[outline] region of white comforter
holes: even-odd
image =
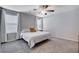
[[[30,47],[31,48],[37,43],[50,38],[50,33],[48,32],[24,32],[26,33],[21,33],[21,38],[23,38],[26,42],[27,40],[28,44]]]

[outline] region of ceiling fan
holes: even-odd
[[[36,9],[33,10],[36,11],[40,13],[43,11],[43,12],[46,16],[48,12],[54,12],[54,10],[50,8],[52,6],[48,5],[41,5]]]
[[[53,12],[55,11],[51,9],[47,9],[52,6],[48,5],[40,5],[40,7],[38,7],[48,12]]]

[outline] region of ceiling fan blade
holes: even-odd
[[[40,5],[39,8],[44,9],[46,9],[50,6],[48,5]]]
[[[48,12],[54,12],[54,10],[45,10]]]

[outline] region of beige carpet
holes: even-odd
[[[67,40],[61,39],[52,38],[52,40],[48,40],[40,43],[34,46],[36,47],[32,48],[32,53],[78,53],[78,42],[71,41]]]

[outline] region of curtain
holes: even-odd
[[[19,33],[18,35],[19,31],[19,26],[18,28],[19,24],[19,13],[17,13],[17,12],[5,9],[3,9],[3,13],[2,17],[3,15],[2,20],[3,20],[2,24],[3,22],[2,29],[5,29],[3,33],[3,37],[5,37],[5,40],[3,41],[12,41],[18,39],[19,39]],[[4,25],[4,26],[3,27],[3,25]]]

